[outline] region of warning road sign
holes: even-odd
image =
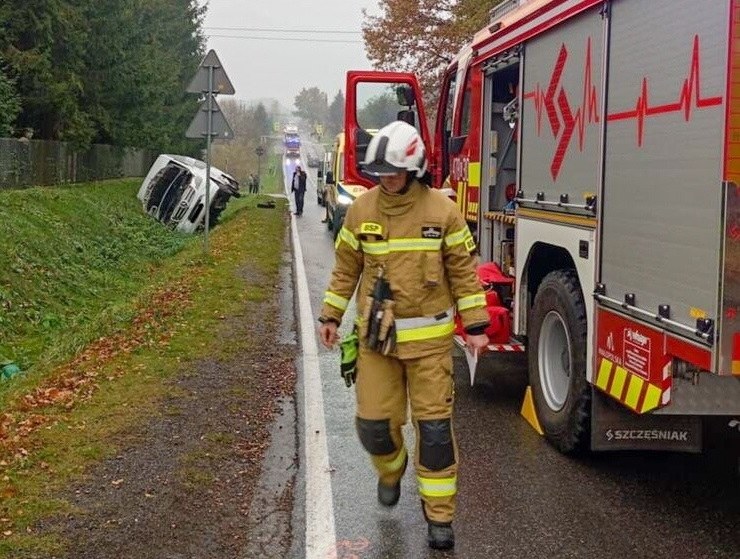
[[[235,90],[222,65],[214,50],[210,50],[202,62],[196,74],[190,83],[186,91],[189,93],[205,93],[210,92],[216,94],[233,95]],[[212,86],[209,88],[209,71],[212,67],[213,71]]]
[[[211,139],[233,139],[234,133],[221,110],[214,97],[211,101],[212,120],[211,125]],[[186,132],[186,137],[191,138],[204,138],[208,136],[208,119],[209,103],[207,98],[201,105],[199,111],[195,116]]]

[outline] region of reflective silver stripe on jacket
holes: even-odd
[[[396,330],[399,332],[404,330],[408,330],[449,323],[453,322],[454,316],[454,308],[451,308],[435,316],[429,317],[397,318],[395,321]]]

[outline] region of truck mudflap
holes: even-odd
[[[639,415],[632,412],[598,390],[593,390],[591,433],[591,450],[596,451],[639,450],[674,451],[698,453],[702,451],[703,437],[702,418],[698,416],[678,416],[649,414]]]

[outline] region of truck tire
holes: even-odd
[[[531,313],[528,329],[531,333],[529,340],[529,382],[532,388],[537,416],[547,439],[560,451],[567,454],[587,450],[590,437],[591,388],[586,379],[586,357],[587,331],[586,310],[577,273],[571,269],[553,271],[544,278],[537,291]]]

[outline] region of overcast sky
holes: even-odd
[[[316,86],[327,93],[330,103],[339,88],[344,89],[345,74],[348,69],[370,69],[361,35],[362,7],[372,13],[378,13],[377,0],[208,0],[208,10],[205,22],[205,32],[208,36],[207,47],[215,49],[236,90],[236,97],[247,101],[266,98],[275,98],[287,108],[294,109],[293,100],[301,88]],[[317,40],[354,41],[330,43]],[[305,30],[324,31],[320,33],[297,32]],[[216,37],[223,34],[230,37]],[[233,29],[213,29],[217,27]],[[343,33],[330,33],[329,30]]]

